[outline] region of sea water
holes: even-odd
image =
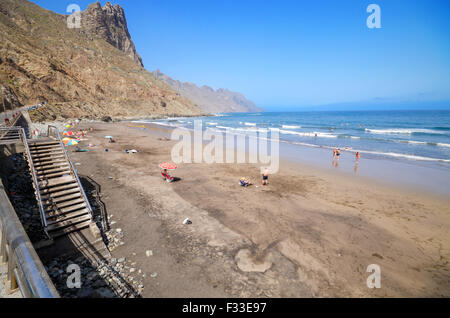
[[[403,160],[429,162],[450,167],[450,111],[440,110],[438,111],[357,111],[313,112],[271,112],[219,114],[213,117],[193,118],[173,118],[157,121],[158,124],[176,127],[184,127],[192,129],[194,120],[202,120],[204,129],[213,129],[219,132],[229,131],[241,134],[258,132],[270,134],[271,130],[278,129],[281,142],[306,147],[319,147],[327,149],[338,148],[342,150],[355,153],[360,152],[362,156],[387,158],[395,160]]]

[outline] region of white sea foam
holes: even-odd
[[[247,126],[251,126],[256,127],[256,123],[253,123],[245,122],[246,127]]]
[[[370,129],[366,128],[365,131],[369,133],[378,134],[409,134],[418,133],[439,134],[443,134],[441,131],[429,129],[418,129],[408,128],[388,129]]]
[[[450,162],[450,159],[433,158],[420,156],[412,155],[397,153],[387,152],[367,151],[358,151],[361,153],[365,153],[379,155],[394,157],[399,158],[404,158],[410,160],[426,161],[443,162]]]
[[[302,126],[288,125],[282,125],[282,128],[287,129],[300,129],[301,127]]]
[[[218,124],[219,123],[212,122],[208,122],[207,125],[209,125],[214,126]]]

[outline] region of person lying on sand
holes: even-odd
[[[162,174],[164,180],[170,183],[174,181],[174,177],[171,177],[168,173],[167,169],[164,169],[161,174]]]
[[[243,176],[240,180],[240,185],[244,187],[247,187],[251,185],[251,183],[244,177]]]

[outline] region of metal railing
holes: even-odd
[[[20,137],[25,149],[25,151],[29,165],[32,179],[35,186],[36,196],[38,202],[38,206],[40,211],[41,221],[45,232],[48,237],[50,238],[47,229],[48,226],[45,214],[45,212],[40,192],[39,181],[37,177],[37,173],[35,169],[31,154],[28,143],[27,137],[23,128],[21,128],[20,131]]]
[[[88,212],[90,215],[92,220],[93,218],[93,211],[80,180],[79,179],[77,171],[74,166],[68,155],[64,144],[62,140],[61,136],[57,127],[48,125],[48,131],[47,135],[49,138],[53,138],[60,143],[61,147],[63,150],[66,160],[70,163],[70,167],[72,175],[74,176],[80,189],[82,193],[83,198],[88,208]]]
[[[0,246],[0,251],[1,261],[8,264],[7,281],[8,279],[8,289],[11,291],[18,288],[24,298],[59,298],[60,296],[57,291],[27,235],[6,194],[0,179],[0,235],[1,239]]]

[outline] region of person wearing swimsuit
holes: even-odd
[[[266,168],[262,176],[263,180],[262,181],[262,185],[264,186],[269,184],[268,177],[269,179],[269,170]]]

